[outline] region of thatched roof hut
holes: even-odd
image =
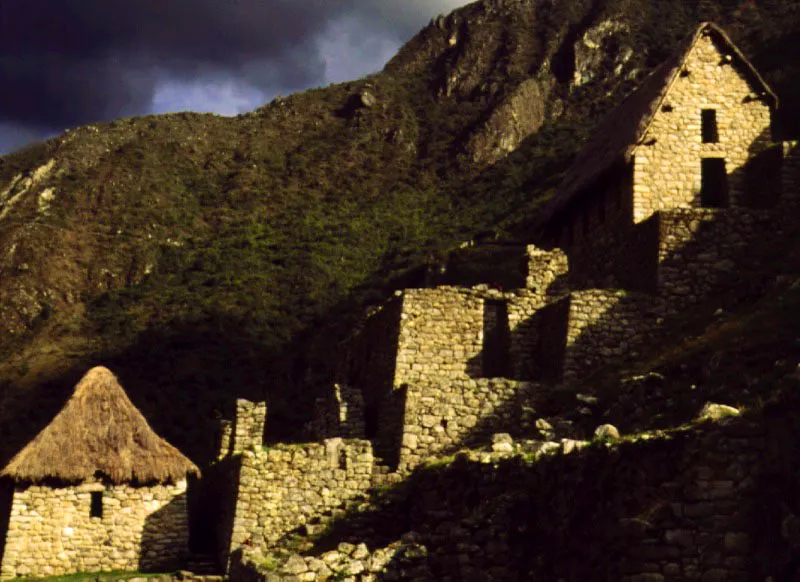
[[[543,208],[536,222],[537,227],[543,226],[585,193],[596,179],[616,164],[629,162],[646,135],[656,114],[661,108],[668,93],[684,68],[688,57],[703,35],[709,35],[722,48],[748,80],[758,96],[776,110],[779,99],[753,65],[738,48],[724,30],[714,23],[704,22],[685,41],[675,54],[652,72],[632,94],[603,119],[590,139],[579,153],[553,197]]]
[[[178,450],[156,434],[141,413],[132,403],[112,372],[104,367],[95,367],[88,372],[77,385],[72,396],[50,424],[13,458],[0,475],[22,482],[36,483],[51,480],[74,483],[94,478],[98,474],[116,484],[134,482],[142,484],[176,482],[183,479],[189,474],[199,474],[198,467]]]

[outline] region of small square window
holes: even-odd
[[[90,517],[95,518],[103,518],[103,491],[97,492],[91,492],[91,496]]]
[[[702,139],[703,143],[715,143],[719,142],[719,136],[717,122],[717,111],[713,109],[704,109],[701,113],[701,119]]]

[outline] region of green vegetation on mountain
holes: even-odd
[[[782,129],[797,134],[800,79],[800,12],[794,2],[737,0],[599,0],[575,2],[481,0],[432,23],[401,49],[384,71],[369,78],[277,99],[253,112],[233,118],[186,113],[125,119],[75,130],[0,159],[0,457],[3,462],[52,417],[78,378],[94,363],[111,367],[157,431],[200,463],[212,459],[216,416],[228,412],[235,396],[270,397],[270,436],[298,437],[316,389],[326,384],[342,339],[369,305],[381,302],[393,289],[416,284],[420,267],[486,230],[497,231],[502,238],[523,241],[538,205],[551,194],[575,152],[601,116],[635,86],[702,19],[723,24],[783,99]],[[616,23],[590,58],[575,48],[587,31],[601,31],[606,22]],[[502,138],[514,135],[515,144],[510,154]]]

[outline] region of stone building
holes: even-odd
[[[541,240],[548,247],[558,247],[569,253],[572,276],[594,285],[640,288],[644,285],[641,272],[642,257],[635,254],[642,241],[631,237],[634,225],[642,224],[656,213],[676,209],[768,208],[774,206],[779,195],[782,148],[772,142],[772,117],[779,103],[775,94],[723,30],[711,23],[702,23],[673,57],[656,69],[633,94],[607,116],[577,158],[557,192],[538,219]],[[600,258],[612,257],[612,264]]]
[[[80,572],[124,570],[162,570],[179,565],[188,552],[188,525],[186,499],[187,475],[199,473],[198,467],[153,431],[141,413],[131,402],[113,374],[107,368],[97,367],[89,371],[77,385],[72,396],[48,426],[12,459],[1,475],[13,481],[13,496],[2,558],[1,578],[6,579],[21,576],[44,576]]]
[[[376,487],[400,481],[425,462],[490,442],[510,448],[509,437],[565,435],[563,450],[578,437],[568,420],[555,428],[537,418],[544,397],[573,392],[552,389],[560,385],[591,392],[590,375],[605,366],[622,366],[656,345],[685,306],[707,300],[727,286],[746,287],[739,274],[740,262],[777,243],[794,226],[800,181],[800,159],[797,143],[773,144],[771,123],[778,104],[775,94],[721,29],[708,22],[699,26],[676,55],[658,69],[602,123],[543,212],[531,237],[536,244],[503,248],[521,272],[501,283],[495,271],[447,280],[447,284],[403,290],[367,316],[341,351],[339,376],[329,395],[317,400],[317,416],[308,426],[319,442],[263,447],[266,405],[239,400],[235,419],[225,424],[219,453],[220,466],[230,466],[231,502],[222,516],[222,563],[236,565],[244,551],[268,550],[287,542],[298,532],[312,535]],[[316,576],[299,557],[292,565],[309,580]],[[666,575],[643,574],[641,579],[668,580]],[[634,571],[656,572],[650,563]],[[723,540],[741,539],[737,530]],[[674,547],[664,553],[681,555]],[[735,560],[727,571],[738,571]]]
[[[544,207],[531,237],[538,244],[519,248],[527,267],[522,288],[502,290],[483,285],[406,289],[373,314],[353,338],[343,362],[340,384],[362,396],[364,435],[374,443],[376,455],[392,467],[408,470],[424,459],[477,441],[494,431],[521,428],[527,419],[519,413],[539,383],[568,383],[601,366],[636,355],[641,347],[658,339],[670,317],[690,303],[700,302],[727,284],[746,248],[780,234],[796,190],[797,158],[795,144],[773,144],[772,119],[779,103],[775,94],[724,31],[712,23],[702,23],[671,58],[655,70],[629,98],[609,114],[577,158],[552,200]],[[335,428],[341,405],[330,410],[327,426]],[[359,436],[342,428],[320,436]]]

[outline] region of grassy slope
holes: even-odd
[[[0,225],[0,248],[16,250],[1,268],[0,291],[8,305],[24,305],[18,323],[30,331],[0,336],[0,431],[3,459],[49,418],[82,372],[94,362],[110,365],[157,430],[200,462],[212,456],[214,420],[237,396],[272,397],[272,434],[292,434],[308,411],[309,387],[323,380],[340,338],[367,303],[378,301],[415,266],[485,228],[505,229],[523,238],[525,220],[551,191],[596,117],[634,84],[630,80],[609,76],[570,92],[570,46],[586,26],[609,16],[631,22],[627,41],[637,50],[628,67],[641,70],[660,61],[697,20],[716,17],[728,24],[784,95],[798,94],[791,75],[798,63],[779,57],[772,47],[794,46],[798,17],[788,3],[770,3],[704,2],[690,8],[682,1],[609,0],[545,6],[524,1],[494,13],[488,3],[471,5],[440,27],[430,26],[403,48],[384,73],[365,80],[302,93],[233,119],[193,114],[143,117],[82,129],[1,159],[0,184],[55,157],[59,174],[50,180],[59,196],[47,215],[39,213],[35,198],[24,199]],[[548,67],[556,71],[546,125],[506,160],[488,169],[471,164],[463,146],[519,82]],[[346,114],[351,97],[365,87],[377,97],[377,106]],[[456,30],[462,39],[453,50],[447,41]],[[457,81],[447,97],[447,81],[455,71]]]

